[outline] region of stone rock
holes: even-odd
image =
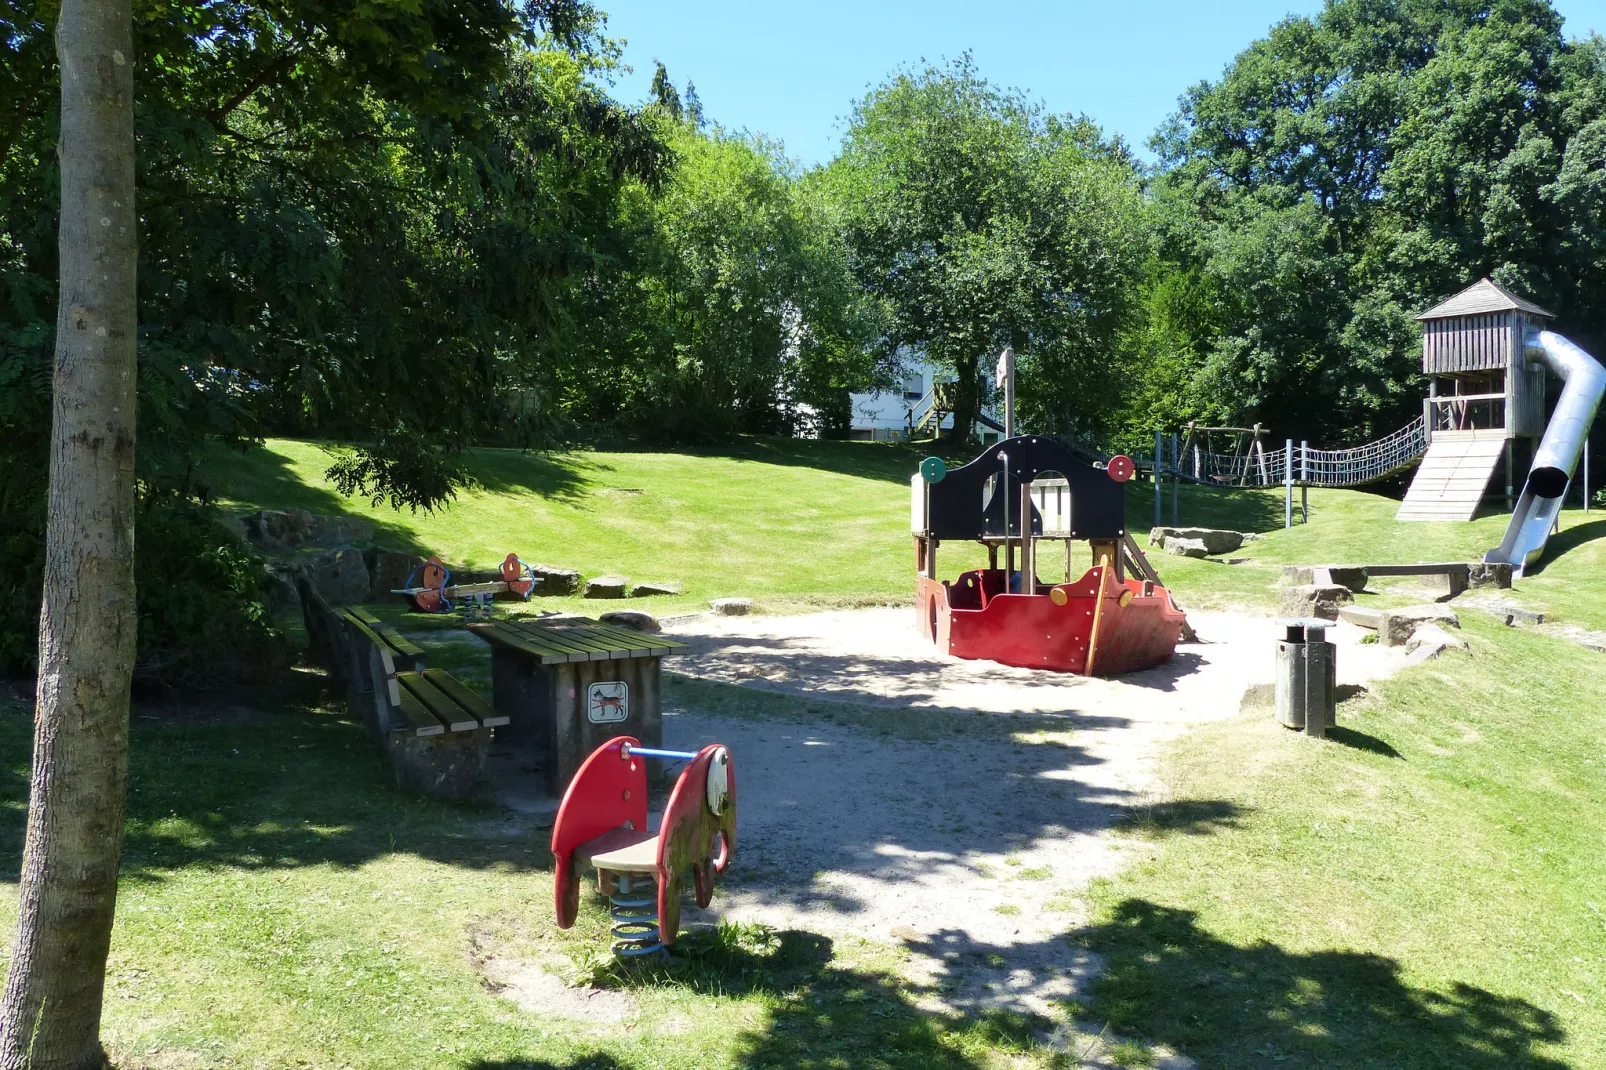
[[[1166,546],[1169,539],[1196,540],[1203,544],[1209,556],[1237,551],[1245,540],[1245,534],[1237,531],[1196,527],[1154,527],[1150,533],[1150,545]]]
[[[294,548],[310,541],[312,528],[311,514],[300,510],[291,511],[261,510],[244,518],[244,530],[247,538],[265,549],[278,550]]]
[[[1352,605],[1346,605],[1339,608],[1339,619],[1363,628],[1376,630],[1380,627],[1382,614],[1381,610],[1368,608]]]
[[[1433,623],[1443,627],[1461,628],[1459,617],[1455,611],[1436,604],[1401,607],[1384,611],[1379,624],[1379,637],[1383,645],[1392,647],[1406,644],[1415,630],[1423,624]]]
[[[1474,562],[1469,565],[1468,584],[1469,588],[1487,588],[1510,589],[1512,581],[1512,567],[1511,563],[1495,562]]]
[[[1309,585],[1315,582],[1315,566],[1286,565],[1282,567],[1279,580],[1279,586],[1298,586]]]
[[[655,633],[661,631],[659,623],[652,614],[637,610],[619,610],[601,614],[599,618],[601,623],[614,625],[646,633]]]
[[[588,599],[621,599],[626,597],[629,581],[627,577],[611,575],[592,578],[585,583],[584,597]]]
[[[1333,565],[1324,567],[1322,571],[1325,575],[1325,580],[1318,578],[1314,581],[1344,586],[1355,594],[1365,590],[1368,582],[1368,570],[1362,566],[1343,566]]]
[[[262,510],[245,517],[243,526],[246,537],[264,549],[273,550],[287,550],[305,545],[318,546],[337,546],[341,544],[372,542],[375,530],[374,522],[366,518],[315,514],[302,510],[281,511]]]
[[[1280,594],[1280,615],[1287,617],[1318,618],[1337,621],[1339,615],[1339,607],[1353,601],[1353,596],[1348,588],[1338,585],[1303,584],[1283,588]]]
[[[1437,656],[1447,649],[1470,650],[1469,645],[1465,639],[1452,635],[1437,623],[1429,622],[1420,625],[1412,632],[1405,645],[1406,653],[1418,661],[1427,660]]]
[[[711,600],[709,604],[714,612],[721,615],[736,616],[744,616],[751,613],[753,606],[752,600],[748,598],[732,597]]]
[[[636,584],[631,591],[631,597],[642,597],[666,595],[677,595],[682,593],[684,587],[678,582],[670,581],[668,582],[652,582]]]
[[[319,593],[332,605],[340,605],[364,602],[370,597],[371,579],[361,552],[353,547],[343,547],[319,554],[311,562],[307,570],[307,577]]]
[[[1200,559],[1206,558],[1209,554],[1208,548],[1203,540],[1167,535],[1163,541],[1163,547],[1166,553],[1178,556]]]
[[[370,549],[363,554],[370,576],[370,598],[377,600],[386,600],[392,597],[390,592],[404,587],[413,570],[424,562],[424,558],[417,555],[386,550]]]
[[[1468,599],[1459,604],[1486,612],[1498,618],[1507,626],[1525,625],[1531,626],[1545,623],[1546,618],[1543,612],[1529,609],[1514,602],[1503,600],[1476,600]]]
[[[544,595],[563,596],[579,593],[582,581],[581,574],[576,570],[538,564],[530,566],[532,573],[537,581],[536,592]]]
[[[268,568],[269,588],[269,607],[275,614],[288,613],[300,613],[302,608],[298,578],[298,570],[292,567],[283,565],[273,565]]]

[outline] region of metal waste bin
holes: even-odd
[[[1336,720],[1336,669],[1335,646],[1326,640],[1326,631],[1332,622],[1317,618],[1279,618],[1276,623],[1285,633],[1278,641],[1276,653],[1275,698],[1276,715],[1282,725],[1317,737],[1325,736]]]

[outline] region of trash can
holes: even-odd
[[[1281,618],[1275,623],[1285,631],[1276,648],[1275,702],[1276,716],[1283,726],[1318,737],[1325,736],[1336,720],[1336,662],[1334,645],[1326,640],[1326,630],[1332,622],[1316,618]]]

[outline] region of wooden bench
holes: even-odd
[[[472,795],[481,779],[494,728],[508,724],[508,716],[497,714],[483,699],[442,669],[422,667],[422,651],[386,627],[371,624],[356,612],[347,611],[343,617],[354,647],[365,656],[370,690],[365,721],[387,749],[400,787],[431,796],[461,798]]]

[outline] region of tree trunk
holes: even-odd
[[[972,439],[975,419],[980,410],[981,396],[977,357],[973,354],[968,356],[954,359],[956,380],[953,386],[953,402],[954,424],[946,440],[956,445],[967,445]]]
[[[136,240],[131,0],[64,0],[55,32],[62,85],[59,152],[61,180],[60,267],[44,591],[40,635],[35,741],[16,934],[0,1012],[0,1069],[85,1070],[105,1065],[99,1034],[105,969],[115,905],[126,796],[129,689],[135,650],[133,547],[136,362]]]

